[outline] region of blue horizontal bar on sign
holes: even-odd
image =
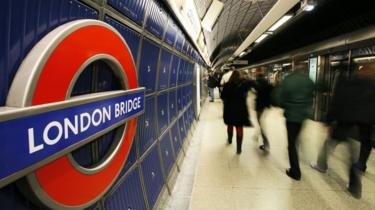
[[[115,91],[105,92],[76,97],[65,101],[41,105],[30,107],[9,109],[0,113],[0,134],[1,138],[0,155],[0,187],[19,177],[23,176],[36,168],[70,152],[78,147],[83,145],[103,134],[133,118],[143,113],[145,107],[144,102],[145,88],[139,88],[128,91]]]

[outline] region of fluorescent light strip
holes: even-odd
[[[304,11],[308,11],[308,12],[313,10],[315,7],[314,5],[306,5],[303,9]]]
[[[269,35],[267,34],[262,34],[255,42],[255,43],[259,43]]]
[[[244,51],[240,53],[239,56],[240,57],[244,56],[246,53],[246,51]]]
[[[364,57],[352,59],[356,62],[361,61],[371,60],[374,60],[375,58],[375,56],[367,56],[369,57]]]
[[[268,31],[274,32],[276,30],[282,25],[288,21],[292,16],[293,15],[286,15],[284,16],[273,25]]]

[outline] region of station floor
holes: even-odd
[[[258,125],[255,119],[255,111],[249,110],[254,127],[244,129],[244,141],[241,154],[237,156],[235,138],[231,145],[226,144],[226,128],[222,118],[222,102],[217,96],[214,102],[207,102],[203,108],[200,117],[186,153],[181,169],[174,186],[171,195],[164,199],[158,209],[199,210],[294,210],[310,210],[335,209],[339,210],[352,209],[375,209],[375,155],[370,156],[367,171],[362,179],[363,188],[362,199],[358,200],[354,198],[347,192],[346,187],[348,182],[347,165],[347,151],[345,145],[339,145],[329,159],[329,169],[326,174],[322,174],[312,169],[309,164],[316,159],[327,132],[324,126],[318,122],[310,121],[305,121],[300,137],[299,153],[302,176],[301,181],[292,181],[285,173],[285,169],[289,167],[287,152],[287,141],[285,123],[281,109],[273,108],[267,110],[261,120],[270,142],[270,150],[268,154],[258,149]],[[252,108],[254,96],[250,95],[248,99],[248,103]],[[356,143],[357,149],[360,144]]]

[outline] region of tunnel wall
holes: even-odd
[[[167,188],[173,172],[178,166],[178,159],[183,156],[183,147],[191,129],[196,116],[193,99],[193,71],[199,66],[204,66],[203,61],[172,17],[160,2],[152,0],[95,0],[91,1],[67,0],[47,0],[39,1],[17,0],[4,0],[0,9],[0,106],[5,106],[6,99],[10,86],[19,66],[28,53],[38,41],[55,28],[67,22],[79,19],[97,19],[105,22],[117,29],[129,46],[136,67],[139,86],[146,88],[145,113],[138,118],[137,132],[128,158],[117,180],[108,192],[96,203],[88,209],[153,209],[161,192]],[[35,204],[23,196],[22,191],[15,182],[0,189],[0,209],[43,209],[44,207]],[[111,78],[99,73],[102,82],[94,85],[96,89],[104,89],[112,83]],[[105,150],[108,146],[108,140],[112,137],[108,136],[99,143],[99,149]],[[77,88],[77,92],[85,93],[87,88],[84,82]],[[83,162],[91,162],[86,158],[93,155],[87,154],[76,157]],[[82,153],[91,153],[89,149]]]

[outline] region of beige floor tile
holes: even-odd
[[[216,188],[208,187],[195,187],[192,194],[192,200],[190,204],[190,210],[235,210],[233,193],[231,187],[214,187]]]
[[[229,168],[224,166],[220,167],[215,167],[199,166],[198,169],[195,179],[195,186],[200,187],[232,187],[233,185],[232,179],[232,175],[229,170]]]

